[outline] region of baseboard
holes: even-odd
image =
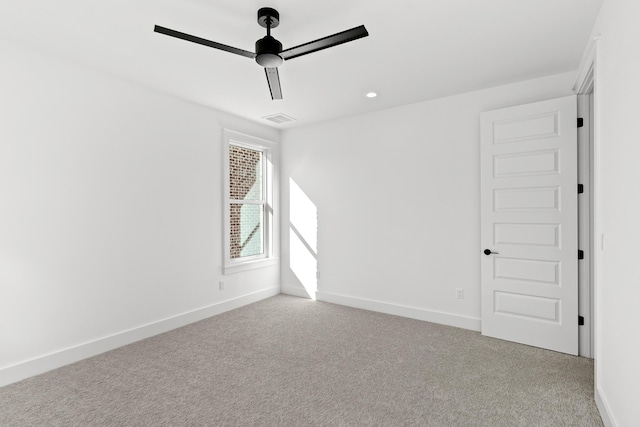
[[[281,289],[281,293],[289,295],[304,298],[316,299],[315,292],[314,291],[311,295],[305,288],[286,286],[282,286]]]
[[[249,304],[280,294],[280,287],[273,287],[197,309],[115,334],[88,342],[0,369],[0,387],[94,356],[140,340],[148,338],[210,317]]]
[[[604,425],[606,427],[617,427],[618,425],[612,415],[609,404],[599,388],[596,387],[595,392],[595,401]]]
[[[446,325],[477,331],[481,331],[481,326],[480,319],[466,316],[426,309],[406,306],[373,300],[359,298],[336,294],[321,292],[316,292],[316,300],[327,302],[389,314]]]

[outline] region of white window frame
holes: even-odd
[[[274,142],[248,135],[227,129],[223,129],[223,196],[224,200],[223,207],[223,231],[224,235],[223,260],[223,274],[230,274],[256,268],[271,266],[278,263],[278,248],[276,241],[278,220],[277,213],[277,196],[276,192],[277,186],[276,167],[274,162],[277,157],[273,154],[278,144]],[[263,214],[263,241],[264,253],[259,255],[235,259],[231,259],[230,248],[230,204],[235,201],[230,198],[230,173],[229,157],[230,145],[238,146],[263,152],[263,188],[265,200]],[[262,201],[254,204],[263,205]]]

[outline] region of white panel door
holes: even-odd
[[[578,351],[577,153],[576,96],[562,98],[482,113],[481,118],[481,253],[482,334],[498,338],[576,355]]]

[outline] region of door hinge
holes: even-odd
[[[584,193],[584,185],[582,184],[578,184],[578,194],[580,194]]]
[[[578,316],[578,325],[580,326],[584,325],[584,317],[582,316]]]
[[[577,118],[577,127],[580,128],[584,126],[584,119],[582,118]]]
[[[582,250],[578,250],[578,259],[580,260],[584,259],[584,251]]]

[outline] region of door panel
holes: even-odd
[[[482,286],[482,334],[571,354],[578,354],[577,197],[577,152],[576,97],[571,96],[562,98],[483,113],[481,117],[481,235],[482,249],[488,249],[493,253],[481,255]]]
[[[494,159],[494,178],[500,178],[516,176],[522,176],[540,174],[559,173],[558,166],[558,150],[550,150],[546,151],[537,151],[495,156]]]
[[[545,298],[527,295],[506,293],[506,292],[495,292],[495,312],[525,318],[530,318],[536,321],[541,320],[551,321],[557,323],[559,320],[558,316],[559,312],[559,300],[551,298]]]
[[[495,223],[493,235],[494,239],[494,245],[517,245],[540,246],[559,248],[560,232],[560,224],[524,224],[502,223]]]

